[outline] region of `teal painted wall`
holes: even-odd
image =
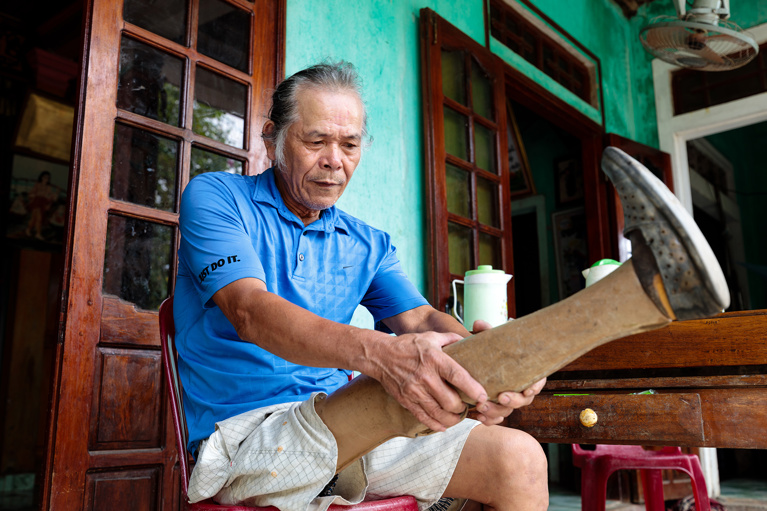
[[[322,59],[344,59],[354,63],[363,79],[370,132],[374,141],[366,151],[356,172],[339,204],[341,208],[390,233],[398,250],[405,270],[420,290],[426,294],[425,270],[426,232],[424,208],[423,155],[420,76],[419,9],[428,6],[475,39],[484,41],[484,21],[481,2],[474,0],[386,0],[372,1],[324,0],[320,3],[301,0],[288,0],[286,32],[286,73],[290,74]]]
[[[399,250],[404,267],[419,289],[425,292],[425,210],[424,203],[422,121],[420,93],[420,56],[418,30],[419,9],[429,7],[484,46],[483,0],[325,0],[318,2],[287,0],[286,47],[286,73],[291,73],[325,58],[349,60],[356,65],[364,81],[371,134],[374,139],[338,206],[374,225],[389,232]],[[606,130],[657,147],[658,143],[650,55],[643,50],[638,40],[639,30],[654,16],[674,13],[672,0],[657,0],[640,8],[637,15],[628,21],[612,0],[532,0],[536,6],[600,59]],[[504,59],[595,120],[600,120],[601,114],[562,89],[547,77],[536,74],[494,41],[490,46]],[[745,27],[767,22],[767,2],[760,0],[732,0],[732,20]]]

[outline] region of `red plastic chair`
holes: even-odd
[[[582,511],[605,511],[607,481],[610,474],[619,469],[641,469],[641,474],[645,500],[646,511],[666,511],[663,493],[662,469],[673,469],[687,473],[691,479],[696,511],[710,511],[710,503],[699,459],[696,455],[682,453],[680,447],[665,447],[660,450],[647,450],[639,446],[617,445],[596,445],[596,450],[585,450],[577,444],[572,444],[573,464],[582,469],[581,482]]]
[[[235,505],[223,505],[217,504],[211,499],[192,504],[188,502],[188,487],[190,474],[189,461],[186,449],[188,431],[182,405],[182,392],[177,370],[177,353],[175,347],[175,331],[173,315],[173,297],[171,296],[160,305],[159,318],[163,368],[166,383],[169,390],[170,405],[173,421],[181,475],[182,497],[182,509],[190,511],[279,511],[275,506],[263,507],[250,507]],[[330,511],[418,511],[417,500],[411,496],[401,496],[395,498],[372,501],[367,501],[352,506],[330,505]]]

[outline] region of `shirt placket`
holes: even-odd
[[[308,273],[307,269],[310,262],[311,250],[309,237],[311,236],[311,231],[305,228],[304,228],[299,238],[294,256],[295,265],[294,278],[304,279],[307,278]]]

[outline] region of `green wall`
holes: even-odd
[[[425,293],[427,289],[425,278],[426,231],[424,201],[422,124],[420,79],[419,12],[422,7],[430,7],[474,39],[484,41],[484,21],[481,2],[474,0],[443,0],[439,1],[395,0],[366,1],[328,0],[313,2],[302,0],[287,0],[286,74],[290,74],[324,58],[349,60],[356,65],[364,83],[370,133],[375,141],[363,155],[362,161],[339,204],[342,209],[391,234],[405,270],[420,290]]]
[[[339,202],[340,207],[391,234],[407,272],[419,288],[425,292],[425,223],[420,66],[418,27],[419,9],[429,7],[484,46],[483,0],[325,0],[318,2],[287,0],[286,49],[286,73],[291,73],[325,58],[349,60],[356,65],[364,81],[371,134],[374,138],[345,194]],[[674,14],[672,0],[657,0],[641,7],[637,15],[628,21],[613,0],[531,0],[535,5],[599,58],[601,63],[606,132],[613,132],[652,146],[658,145],[650,55],[643,50],[638,40],[639,29],[658,14]],[[491,46],[502,58],[593,119],[601,121],[601,114],[576,98],[546,77],[538,74],[493,40]],[[767,22],[767,3],[760,0],[732,0],[732,20],[745,27]]]

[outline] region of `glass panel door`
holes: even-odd
[[[452,279],[463,279],[465,272],[482,264],[512,272],[508,162],[506,155],[506,124],[503,69],[501,61],[428,9],[423,9],[421,13],[424,56],[424,102],[427,107],[428,187],[431,271],[430,279],[432,304],[440,310],[448,310],[452,304]],[[462,288],[459,284],[456,289],[460,311],[462,300]],[[513,286],[508,286],[512,297],[508,303],[513,303]]]
[[[61,367],[51,413],[50,458],[42,485],[47,508],[59,510],[100,509],[174,509],[179,507],[177,455],[161,378],[157,309],[174,290],[180,193],[192,177],[204,172],[222,171],[253,175],[265,169],[268,161],[260,137],[265,90],[274,88],[281,69],[284,0],[260,0],[257,5],[245,0],[128,0],[112,2],[92,2],[88,7],[84,92],[79,111],[75,157],[74,212],[67,242],[70,256],[64,284],[68,298],[57,367]]]
[[[492,265],[496,268],[503,268],[502,255],[502,241],[503,237],[500,202],[502,193],[501,164],[499,158],[499,124],[495,122],[493,78],[470,52],[465,50],[448,50],[443,48],[441,53],[445,160],[445,182],[447,201],[449,271],[452,279],[462,279],[465,272],[482,264]],[[457,287],[459,310],[462,305],[462,288]]]

